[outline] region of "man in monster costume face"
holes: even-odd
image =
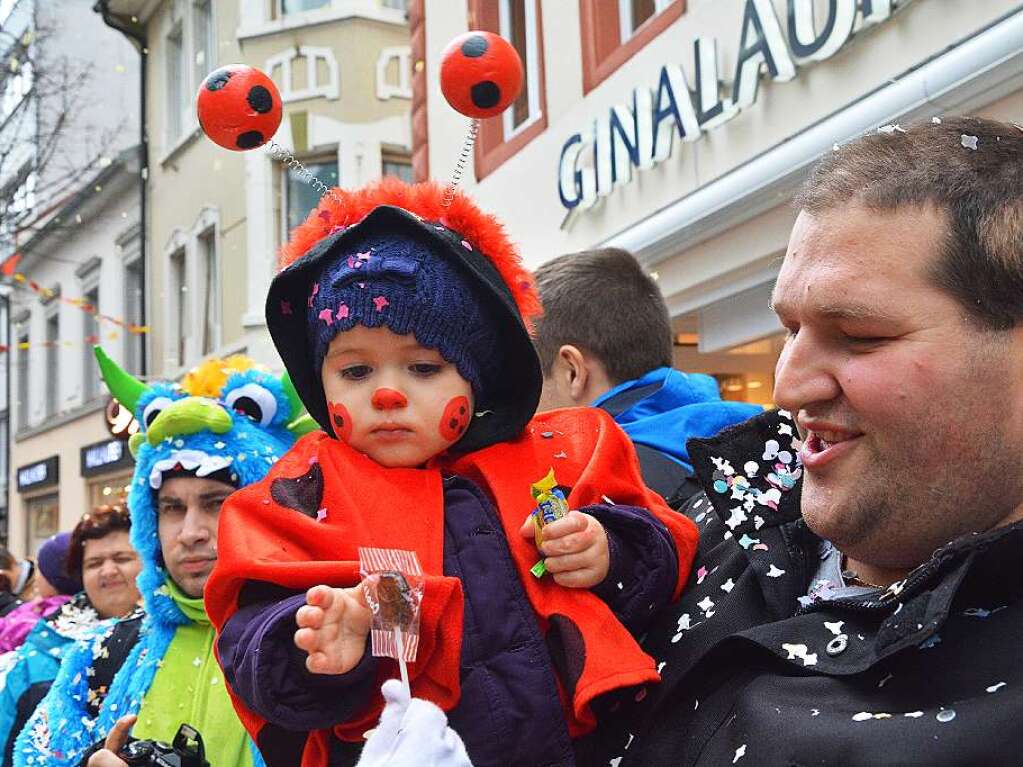
[[[204,611],[203,588],[216,560],[217,522],[221,503],[234,490],[260,480],[300,434],[316,426],[305,414],[290,381],[259,369],[244,357],[210,360],[187,375],[180,384],[165,382],[144,384],[120,369],[100,348],[96,349],[101,371],[111,393],[134,413],[141,428],[128,443],[137,463],[128,502],[132,517],[131,541],[144,563],[138,581],[145,609],[115,624],[109,633],[70,651],[53,686],[18,738],[15,748],[15,765],[124,765],[104,740],[121,717],[136,715],[132,736],[170,742],[183,722],[208,735],[206,749],[212,765],[245,767],[262,762],[232,710],[213,651],[214,632]]]

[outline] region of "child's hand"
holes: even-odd
[[[307,604],[297,611],[296,622],[299,627],[294,636],[295,645],[307,652],[306,667],[311,673],[340,675],[348,672],[358,664],[364,654],[366,638],[371,627],[372,615],[367,603],[364,587],[361,583],[355,587],[342,589],[321,585],[309,589],[306,596]]]
[[[564,517],[544,527],[542,551],[547,571],[552,574],[556,583],[563,586],[575,588],[590,588],[602,582],[609,570],[609,550],[606,532],[597,519],[577,510],[572,510]],[[524,538],[532,540],[534,536],[534,523],[529,516],[520,531]]]

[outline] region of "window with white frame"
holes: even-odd
[[[172,28],[166,39],[167,115],[167,141],[172,143],[180,139],[185,130],[188,108],[188,68],[186,64],[182,22],[178,21]]]
[[[56,306],[45,319],[45,374],[46,378],[45,389],[45,415],[49,417],[55,415],[59,408],[59,388],[60,314]]]
[[[537,35],[537,11],[536,0],[500,0],[499,11],[499,34],[511,43],[520,56],[525,70],[522,89],[512,107],[503,113],[504,140],[508,140],[515,133],[526,127],[540,117],[539,78],[539,65]]]
[[[124,293],[125,321],[131,326],[139,327],[142,323],[143,279],[142,259],[138,257],[124,264]],[[139,333],[133,333],[126,327],[124,330],[126,371],[138,375],[142,375],[142,363],[144,336]]]
[[[16,330],[17,346],[16,375],[17,397],[16,407],[17,417],[17,427],[20,431],[29,427],[30,411],[29,365],[30,339],[27,324],[18,325]]]
[[[331,5],[331,0],[271,0],[275,17],[279,17],[291,14],[328,7]]]
[[[671,0],[618,0],[620,41],[626,41],[647,21],[663,11],[671,4]]]
[[[193,32],[194,68],[193,84],[195,89],[216,66],[216,43],[213,14],[212,0],[194,0],[192,7],[192,28]]]
[[[100,379],[100,375],[93,348],[100,340],[99,335],[100,331],[98,318],[100,294],[98,275],[87,282],[92,285],[83,291],[83,298],[87,305],[82,305],[83,337],[83,395],[82,399],[83,403],[87,403],[99,396],[103,389]]]
[[[287,165],[282,165],[282,177],[284,220],[284,237],[297,226],[302,223],[319,202],[320,194],[316,187],[309,183],[307,175]],[[338,163],[336,157],[303,161],[305,169],[329,188],[337,186],[339,178]]]
[[[216,240],[216,231],[214,227],[210,227],[197,236],[198,273],[199,309],[202,315],[201,354],[205,356],[215,351],[220,343],[221,317],[221,293],[220,272]]]
[[[387,152],[382,155],[382,176],[391,176],[396,177],[407,183],[413,183],[413,170],[410,156],[408,154],[395,152]]]
[[[172,364],[178,367],[185,366],[187,359],[187,296],[188,290],[186,272],[186,252],[183,246],[169,255],[169,280],[168,289],[170,316],[170,325],[172,332],[168,341],[169,358]]]
[[[399,10],[406,13],[408,9],[408,0],[381,0],[382,7]]]

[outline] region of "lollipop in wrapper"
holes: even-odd
[[[373,614],[371,629],[371,649],[374,657],[392,657],[398,661],[402,682],[410,695],[407,662],[415,661],[418,649],[420,609],[423,591],[422,571],[415,552],[405,550],[359,547],[360,574],[364,580],[368,604]]]
[[[545,477],[531,485],[531,492],[538,505],[531,514],[534,524],[534,536],[537,547],[541,548],[543,541],[543,527],[566,516],[570,510],[563,491],[557,484],[554,473],[553,467]],[[533,575],[540,578],[547,572],[543,557],[530,569]]]

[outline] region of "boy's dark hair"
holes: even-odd
[[[1000,332],[1016,327],[1023,319],[1023,127],[979,118],[952,117],[903,127],[887,127],[842,146],[819,160],[795,200],[797,207],[814,216],[855,203],[880,212],[893,212],[908,206],[933,206],[945,215],[947,226],[945,241],[929,271],[930,279],[959,303],[979,327]]]
[[[545,377],[550,374],[558,349],[565,344],[574,345],[599,359],[613,385],[635,379],[654,369],[673,365],[673,340],[668,310],[656,284],[629,252],[616,248],[604,248],[563,255],[536,269],[535,278],[544,312],[537,322],[534,341]]]
[[[84,553],[84,545],[87,541],[100,539],[115,531],[130,531],[131,523],[129,511],[123,505],[101,505],[83,516],[72,532],[66,566],[67,574],[75,578],[81,578]]]

